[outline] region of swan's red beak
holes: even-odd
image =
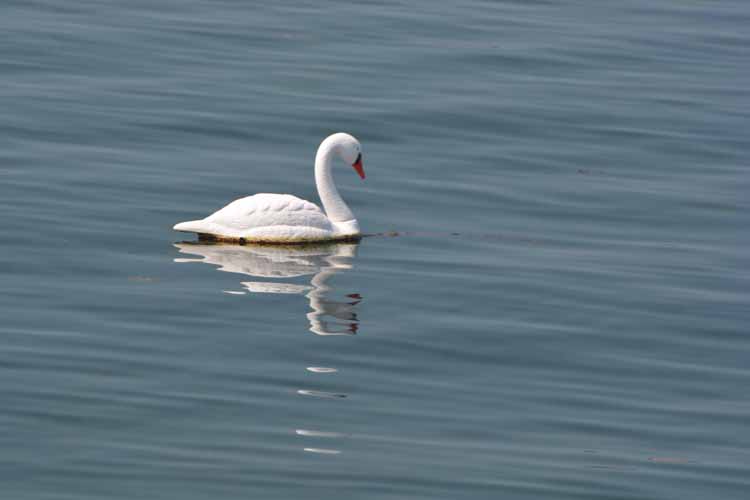
[[[361,178],[365,180],[365,173],[363,169],[362,158],[361,152],[357,158],[355,162],[356,163],[351,164]]]

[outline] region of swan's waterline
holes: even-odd
[[[285,238],[273,237],[234,237],[215,234],[203,233],[197,233],[199,242],[214,243],[225,243],[243,245],[257,245],[261,246],[265,245],[282,246],[312,246],[329,243],[358,243],[364,236],[360,234],[347,234],[326,238],[312,237],[308,238],[300,237],[289,237]]]

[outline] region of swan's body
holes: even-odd
[[[356,139],[348,134],[339,133],[330,136],[321,143],[315,158],[315,181],[325,212],[315,204],[291,195],[262,193],[236,200],[204,219],[178,223],[173,228],[178,231],[194,232],[206,238],[226,241],[272,243],[298,243],[358,239],[361,233],[356,219],[336,189],[331,172],[333,154],[337,155],[352,165],[364,179],[361,160],[361,147]]]
[[[236,200],[204,219],[180,223],[174,226],[174,230],[193,232],[223,240],[237,241],[281,243],[321,241],[354,238],[360,234],[356,219],[339,223],[334,222],[315,204],[288,194],[261,193]]]

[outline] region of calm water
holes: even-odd
[[[241,1],[5,1],[0,8],[0,200],[4,238],[0,252],[0,483],[5,499],[425,499],[492,498],[745,499],[750,485],[750,289],[748,167],[750,116],[750,8],[746,1],[516,2],[274,2],[263,8]],[[170,228],[175,222],[203,216],[236,197],[261,191],[291,193],[318,202],[311,175],[314,152],[322,137],[339,129],[355,134],[363,142],[368,179],[362,183],[348,167],[335,172],[342,192],[370,236],[358,244],[295,249],[197,245]]]

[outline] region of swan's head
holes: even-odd
[[[336,133],[325,140],[332,141],[333,148],[346,163],[352,166],[362,179],[365,179],[365,175],[362,160],[362,149],[358,140],[354,137],[345,133]]]

